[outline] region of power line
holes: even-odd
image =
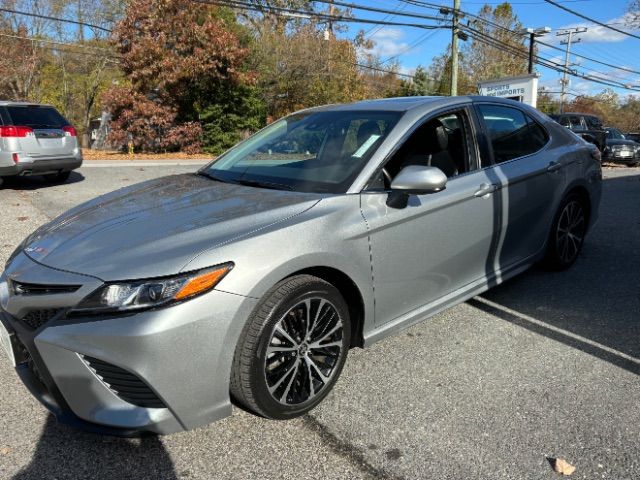
[[[552,0],[544,0],[545,2],[572,14],[578,17],[594,23],[598,25],[608,29],[633,38],[640,39],[640,36],[634,34],[617,28],[582,14],[576,11],[562,5]]]
[[[61,42],[33,37],[29,37],[9,34],[1,33],[0,32],[0,36],[34,42],[51,44],[55,45],[64,46],[75,48],[81,48],[97,52],[110,52],[110,50],[105,48],[89,46],[85,45],[69,43]]]
[[[383,27],[379,26],[373,26],[363,33],[363,37],[372,37]],[[399,2],[397,7],[393,10],[396,12],[404,10],[408,5],[404,3]],[[394,14],[389,14],[384,16],[381,20],[391,20],[395,16],[395,12]]]
[[[324,0],[313,0],[317,3],[321,3],[328,4],[332,3],[336,5],[358,10],[368,11],[373,12],[380,13],[393,14],[396,16],[401,16],[415,18],[419,18],[438,21],[442,20],[441,18],[422,14],[414,12],[404,12],[396,11],[374,7],[363,6],[363,5],[352,3],[347,3],[338,1]]]
[[[566,70],[569,75],[580,78],[607,86],[634,91],[640,91],[640,88],[632,87],[619,82],[615,82],[609,79],[591,74],[580,73],[576,70],[567,69],[562,65],[547,59],[538,56],[536,63],[563,74]],[[500,50],[525,58],[526,52],[519,50],[515,47],[500,41],[480,31],[461,24],[461,28],[464,28],[471,37],[481,42]]]
[[[520,32],[511,29],[475,14],[463,10],[459,10],[460,14],[477,20],[514,35],[520,35]],[[575,53],[574,56],[606,66],[611,68],[615,68],[627,71],[633,73],[640,74],[640,71],[633,70],[608,63],[583,55]],[[438,9],[443,8],[441,4],[436,4],[418,0],[398,0],[406,3],[424,8],[433,9]],[[552,44],[537,39],[537,43],[559,51],[564,52],[564,49]],[[444,7],[448,9],[450,7]]]
[[[435,29],[434,31],[428,32],[422,35],[408,46],[399,52],[381,61],[381,64],[384,64],[405,54],[416,47],[420,44],[426,41],[439,32]]]
[[[97,29],[109,33],[113,32],[111,30],[100,26],[79,21],[39,14],[9,9],[4,8],[0,8],[0,11],[13,14],[31,17],[50,20],[78,25]]]
[[[261,6],[236,0],[192,0],[193,2],[202,4],[224,6],[263,13],[268,12],[283,13],[287,13],[309,18],[313,17],[325,21],[333,21],[349,23],[357,23],[394,26],[401,26],[424,29],[447,28],[440,25],[431,25],[411,23],[405,23],[365,19],[354,17],[331,15],[315,12],[309,12],[291,8],[268,6]]]
[[[459,13],[463,15],[477,20],[514,35],[520,35],[520,32],[513,30],[482,17],[459,9]],[[574,53],[575,57],[579,58],[612,68],[629,72],[629,73],[640,74],[640,71],[625,67],[611,64],[585,55]],[[431,9],[439,9],[444,7],[441,5],[418,0],[399,0],[413,5]],[[537,43],[559,51],[564,52],[564,49],[549,43],[539,40],[538,39]],[[626,86],[622,86],[621,88],[626,88]]]

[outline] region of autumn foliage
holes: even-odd
[[[249,50],[242,46],[237,36],[226,24],[217,7],[184,0],[131,0],[124,15],[114,31],[114,41],[127,84],[111,87],[103,96],[104,103],[112,115],[110,141],[121,146],[132,140],[136,151],[164,151],[181,150],[193,153],[201,148],[202,129],[199,123],[199,111],[215,96],[215,92],[232,84],[253,82],[252,74],[242,69]]]

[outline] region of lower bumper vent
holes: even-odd
[[[44,309],[42,310],[34,310],[28,313],[20,319],[22,322],[32,329],[35,330],[39,328],[43,325],[51,320],[65,309]]]
[[[121,368],[98,359],[87,356],[81,356],[86,363],[105,384],[120,398],[134,405],[146,408],[166,408],[166,406],[157,396],[146,383],[135,375]]]

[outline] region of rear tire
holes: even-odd
[[[235,352],[230,385],[231,394],[237,402],[247,409],[259,415],[272,419],[289,419],[303,415],[319,404],[331,390],[340,374],[346,359],[349,346],[351,329],[347,304],[337,289],[326,281],[310,275],[298,275],[280,282],[266,294],[249,319],[242,332]]]
[[[44,179],[49,183],[62,183],[66,182],[69,178],[71,173],[70,171],[63,171],[65,172],[61,172],[54,174],[50,174],[44,175]]]
[[[581,251],[587,230],[588,214],[584,199],[579,194],[569,194],[561,203],[553,222],[547,244],[547,251],[542,265],[551,270],[558,271],[567,269],[575,262]]]

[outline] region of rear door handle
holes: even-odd
[[[498,190],[498,185],[485,183],[482,183],[479,188],[474,194],[475,197],[482,197],[489,194],[493,193]]]
[[[562,164],[558,162],[554,161],[551,161],[548,166],[547,168],[547,172],[555,172],[561,169],[562,168]]]

